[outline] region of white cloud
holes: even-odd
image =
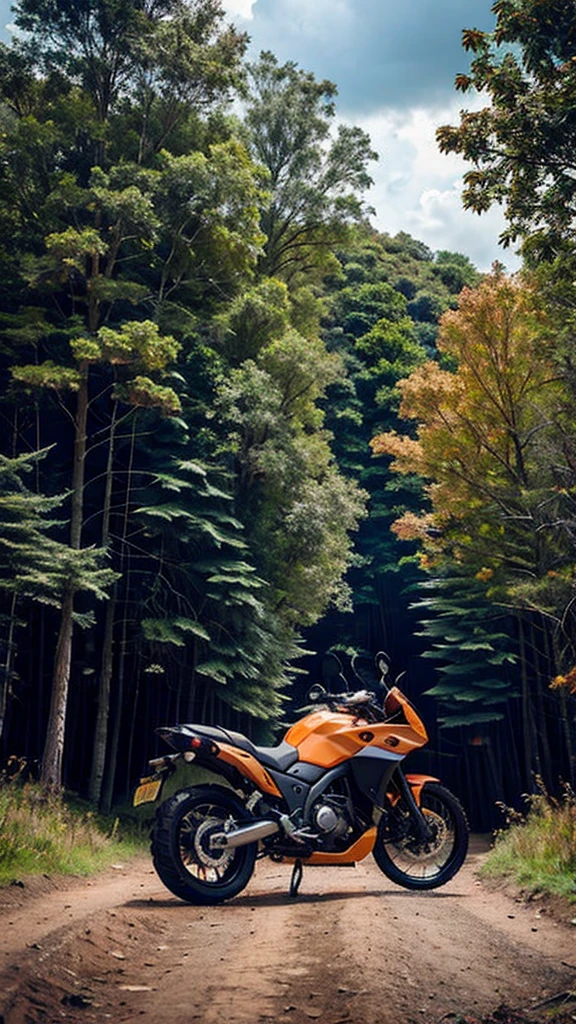
[[[438,125],[458,122],[458,108],[455,104],[435,110],[416,108],[400,112],[382,111],[360,121],[360,125],[370,134],[374,148],[381,154],[379,163],[371,167],[374,184],[369,197],[371,204],[376,209],[375,227],[392,235],[405,230],[434,250],[445,249],[465,253],[482,270],[488,270],[494,260],[499,259],[511,270],[517,269],[519,261],[510,250],[502,250],[497,240],[505,225],[502,211],[496,208],[481,216],[463,209],[461,200],[462,176],[467,166],[461,158],[453,154],[440,154],[435,138],[435,132]]]
[[[257,0],[221,0],[222,6],[225,12],[232,17],[238,16],[247,20],[251,20],[253,16],[252,8]]]

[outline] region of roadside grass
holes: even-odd
[[[20,771],[26,764],[11,758],[14,775],[0,774],[0,888],[26,875],[53,874],[88,875],[92,874],[121,859],[149,850],[149,836],[157,805],[152,803],[135,808],[128,802],[115,808],[115,815],[107,817],[96,813],[90,803],[72,794],[65,794],[62,799],[46,796],[37,784],[23,781]],[[196,766],[182,763],[165,785],[162,794],[163,801],[179,788],[208,783],[226,784],[220,778]]]
[[[556,895],[576,902],[576,796],[567,785],[560,800],[550,797],[541,785],[539,793],[527,797],[527,811],[525,815],[503,807],[506,817],[506,826],[496,834],[494,846],[481,868],[481,875],[490,878],[508,878],[525,891],[531,894],[539,893]]]
[[[37,784],[0,780],[0,886],[9,884],[25,875],[46,874],[63,874],[88,875],[144,849],[147,838],[133,822],[124,823],[120,818],[105,818],[94,813],[88,804],[73,797],[53,798],[45,796]]]

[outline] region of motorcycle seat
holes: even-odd
[[[267,747],[257,746],[241,733],[219,727],[200,725],[194,724],[193,728],[195,732],[217,742],[230,744],[249,753],[262,763],[265,767],[280,771],[285,773],[299,758],[297,749],[283,740],[276,747]]]

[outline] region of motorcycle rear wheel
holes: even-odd
[[[249,819],[250,815],[239,799],[228,789],[215,785],[205,785],[179,791],[163,803],[158,809],[151,837],[151,850],[155,869],[165,886],[176,896],[186,901],[199,905],[217,904],[234,897],[246,887],[253,873],[257,850],[257,842],[231,849],[210,847],[211,833],[222,831],[226,824]]]
[[[439,887],[445,884],[457,873],[465,859],[468,847],[468,826],[465,814],[458,800],[444,787],[436,783],[427,783],[422,790],[420,808],[432,833],[432,840],[425,842],[417,838],[410,813],[400,801],[388,815],[381,817],[373,855],[378,866],[389,879],[407,889],[424,890]]]

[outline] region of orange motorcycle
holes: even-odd
[[[379,868],[392,881],[408,889],[430,889],[447,883],[461,867],[468,850],[468,827],[460,802],[432,776],[403,773],[402,762],[407,755],[426,744],[428,737],[422,721],[398,685],[387,687],[388,659],[379,654],[377,662],[386,694],[382,704],[370,690],[332,694],[318,684],[309,691],[309,701],[322,705],[291,726],[277,747],[256,746],[241,733],[207,725],[185,724],[157,729],[158,734],[177,752],[149,761],[153,774],[141,780],[134,797],[135,805],[159,799],[164,782],[180,761],[192,762],[221,777],[224,784],[193,785],[180,790],[159,805],[150,844],[155,868],[164,885],[177,896],[194,904],[215,904],[238,895],[250,881],[257,857],[293,863],[290,893],[296,896],[304,865],[350,865],[372,853]]]

